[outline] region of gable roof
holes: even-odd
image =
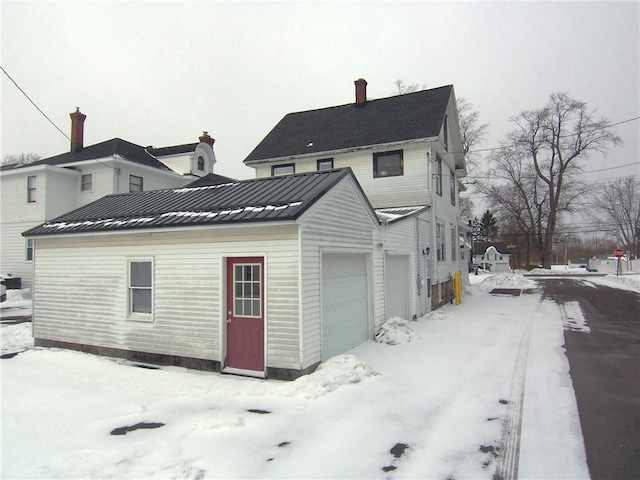
[[[355,103],[332,107],[289,114],[284,117],[244,160],[247,165],[262,160],[339,150],[343,149],[435,137],[439,135],[453,87],[449,85],[408,94],[373,100],[359,105]]]
[[[10,168],[19,168],[36,166],[41,165],[62,165],[90,160],[100,159],[114,156],[118,156],[135,163],[165,171],[174,171],[154,157],[146,148],[118,138],[114,138],[100,143],[88,146],[77,152],[71,151],[24,165],[19,165],[7,166]]]
[[[213,173],[210,173],[186,185],[185,184],[185,188],[198,187],[210,185],[214,185],[224,183],[232,182],[236,182],[237,180],[230,177],[225,176]]]
[[[250,222],[280,221],[295,220],[342,179],[348,176],[355,178],[350,168],[239,181],[189,188],[185,187],[128,194],[108,195],[94,202],[42,224],[23,233],[24,236],[56,235],[71,233],[111,231],[203,225],[236,224]]]

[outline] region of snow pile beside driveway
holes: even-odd
[[[378,375],[369,365],[352,355],[338,355],[321,364],[312,374],[303,376],[292,382],[290,388],[285,388],[285,396],[301,395],[305,398],[317,398],[331,392],[344,385],[359,383],[372,376]]]
[[[521,274],[513,273],[498,273],[480,276],[470,276],[471,286],[466,288],[466,292],[472,294],[485,294],[495,288],[522,289],[532,289],[536,288],[536,283]]]
[[[411,329],[408,321],[399,317],[392,317],[383,324],[375,337],[375,341],[378,343],[384,343],[390,345],[396,345],[409,342],[411,341]]]
[[[33,341],[31,323],[23,323],[25,324],[13,325],[2,325],[1,335],[0,333],[1,353],[2,355],[14,353],[23,351],[33,347]]]

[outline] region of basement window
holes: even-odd
[[[295,165],[293,164],[287,164],[285,165],[276,165],[272,167],[272,176],[279,176],[293,174],[295,173]]]
[[[128,261],[128,309],[127,316],[129,320],[146,321],[150,322],[153,321],[153,259],[133,259]]]
[[[373,153],[373,174],[374,178],[380,178],[392,176],[399,176],[403,175],[403,150],[398,150],[396,151]]]

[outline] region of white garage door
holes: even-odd
[[[330,255],[322,256],[322,306],[323,340],[322,357],[324,361],[332,356],[340,354],[368,340],[368,307],[367,264],[365,255]]]
[[[400,317],[407,320],[411,320],[409,311],[411,294],[409,277],[410,271],[409,256],[401,255],[385,255],[385,298],[386,318]]]

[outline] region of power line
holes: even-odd
[[[68,140],[71,141],[71,139],[53,122],[27,94],[16,82],[1,65],[0,68],[2,71],[16,87],[31,103],[58,131]]]
[[[510,144],[497,147],[493,147],[481,149],[474,150],[470,150],[466,153],[476,153],[492,151],[504,149],[517,146],[516,144]],[[613,123],[601,126],[603,128],[607,128],[631,122],[640,119],[640,116],[636,116],[628,119]],[[578,135],[578,133],[569,133],[571,134],[561,135],[560,138],[564,138],[571,137]],[[444,153],[454,154],[465,153],[463,152],[446,152]]]

